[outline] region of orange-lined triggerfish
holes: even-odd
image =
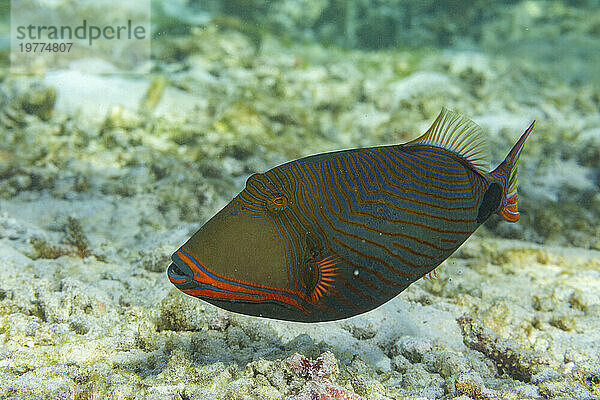
[[[344,150],[305,157],[250,176],[244,189],[173,254],[167,273],[171,282],[183,292],[233,312],[284,320],[314,322],[342,319],[372,310],[396,296],[412,283],[433,270],[456,250],[491,214],[496,213],[512,223],[518,220],[517,170],[520,153],[534,123],[526,130],[500,165],[490,173],[485,136],[481,128],[469,119],[444,108],[430,128],[420,137],[405,144]]]

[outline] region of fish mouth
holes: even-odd
[[[171,283],[178,287],[182,285],[190,282],[193,276],[193,272],[192,272],[191,268],[184,263],[181,264],[173,262],[167,267],[167,276]]]

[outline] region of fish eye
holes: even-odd
[[[278,213],[284,210],[288,206],[289,202],[288,198],[284,194],[276,193],[267,200],[267,211],[274,213]]]

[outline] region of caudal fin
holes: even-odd
[[[534,130],[535,121],[533,121],[510,151],[504,161],[494,170],[490,174],[500,182],[503,188],[502,202],[498,213],[506,220],[510,222],[515,222],[519,220],[520,214],[518,211],[518,200],[517,183],[519,158],[525,142],[529,135]]]

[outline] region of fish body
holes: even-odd
[[[342,319],[372,310],[396,296],[412,283],[432,271],[447,258],[494,212],[514,223],[518,219],[516,182],[518,160],[524,143],[534,125],[527,129],[501,165],[489,173],[484,134],[476,123],[444,108],[429,130],[419,138],[405,144],[346,150],[310,156],[283,164],[263,173],[252,175],[241,192],[174,253],[167,274],[172,283],[183,292],[234,312],[284,320],[314,322]]]

